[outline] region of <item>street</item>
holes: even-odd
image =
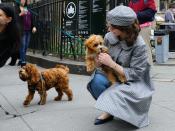
[[[86,89],[86,85],[90,76],[70,74],[70,86],[72,87],[74,95],[73,101],[67,101],[65,94],[62,101],[53,101],[54,97],[57,95],[55,90],[53,88],[48,91],[47,101],[45,105],[38,105],[39,97],[38,93],[36,93],[34,99],[28,107],[24,107],[22,104],[27,94],[27,84],[19,79],[18,75],[18,71],[20,67],[14,66],[9,66],[7,65],[0,69],[0,104],[3,108],[0,108],[0,131],[110,131],[137,131],[135,130],[144,131],[175,131],[175,94],[175,70],[174,66],[168,65],[154,65],[151,72],[156,91],[155,92],[149,114],[150,120],[150,126],[138,129],[131,125],[127,123],[116,118],[111,122],[102,125],[94,126],[94,120],[100,113],[100,111],[97,111],[94,107],[95,102]],[[17,116],[9,115],[5,114],[5,110],[6,111]],[[44,68],[40,68],[41,70]]]

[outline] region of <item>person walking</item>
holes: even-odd
[[[16,21],[20,34],[19,32],[20,36],[18,41],[17,39],[17,42],[20,43],[16,45],[20,46],[21,42],[22,34],[23,31],[22,26],[22,20],[20,16],[19,15],[21,11],[20,10],[20,2],[15,2],[14,5],[15,11]],[[11,60],[8,65],[13,66],[15,66],[18,59],[20,59],[20,54],[19,47],[18,47],[15,49],[19,49],[17,50],[12,54],[11,59]]]
[[[22,40],[20,48],[20,56],[19,65],[23,66],[26,65],[26,54],[30,41],[31,36],[31,32],[34,33],[36,32],[36,26],[35,28],[32,24],[32,16],[31,12],[27,9],[27,7],[30,3],[30,1],[28,0],[21,0],[20,3],[21,7],[20,5],[20,11],[21,11],[19,15],[20,16],[22,20],[22,25],[23,23],[22,27],[23,29],[22,36]]]
[[[129,7],[133,9],[137,15],[137,17],[139,21],[141,29],[141,32],[140,32],[144,40],[148,47],[148,56],[150,64],[152,65],[153,63],[152,53],[151,48],[152,48],[150,43],[150,39],[151,29],[154,25],[153,23],[155,14],[157,12],[156,9],[155,1],[153,0],[130,0],[129,5]]]
[[[4,66],[6,63],[6,62],[16,50],[20,50],[16,48],[19,47],[18,42],[17,42],[20,38],[19,33],[19,29],[17,25],[14,11],[14,7],[9,4],[1,3],[0,6],[0,67]]]
[[[119,82],[119,81],[112,85],[110,83],[105,74],[98,68],[92,73],[91,79],[88,83],[87,88],[96,101],[96,108],[102,111],[102,114],[96,118],[94,124],[96,125],[103,124],[112,120],[116,117],[129,123],[139,128],[146,126],[149,124],[148,114],[152,98],[154,92],[154,88],[150,76],[150,65],[148,59],[147,48],[143,38],[139,35],[140,29],[136,14],[130,7],[121,5],[116,7],[107,13],[107,22],[109,26],[109,32],[104,36],[105,44],[109,50],[109,54],[105,53],[101,53],[97,56],[96,61],[96,66],[103,64],[111,68],[116,74],[126,78],[124,83]]]

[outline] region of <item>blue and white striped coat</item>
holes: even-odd
[[[96,108],[103,111],[107,112],[114,116],[132,124],[139,128],[146,126],[149,124],[148,113],[150,106],[154,89],[150,76],[150,66],[148,62],[147,49],[147,47],[144,41],[141,36],[138,36],[136,42],[133,46],[129,47],[126,45],[125,41],[121,41],[116,44],[110,44],[110,41],[107,40],[110,39],[110,33],[106,35],[105,41],[107,46],[109,47],[109,51],[112,58],[114,60],[122,66],[123,66],[125,75],[127,80],[127,83],[123,84],[116,83],[116,84],[112,86],[107,89],[101,94],[97,100],[96,104]]]

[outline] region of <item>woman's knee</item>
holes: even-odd
[[[106,76],[105,76],[102,74],[95,74],[95,75],[92,81],[90,82],[96,86],[102,86],[106,88],[109,86],[109,81]]]
[[[96,98],[98,98],[99,95],[110,86],[108,79],[102,74],[95,74],[94,78],[92,80],[89,84],[88,89],[92,95]]]

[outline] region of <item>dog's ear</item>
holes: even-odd
[[[35,83],[39,81],[40,79],[40,75],[38,70],[36,66],[36,65],[33,64],[30,66],[31,70],[31,83]]]
[[[87,48],[88,46],[87,45],[93,41],[95,37],[95,35],[93,34],[91,35],[90,35],[88,39],[86,39],[84,43]]]

